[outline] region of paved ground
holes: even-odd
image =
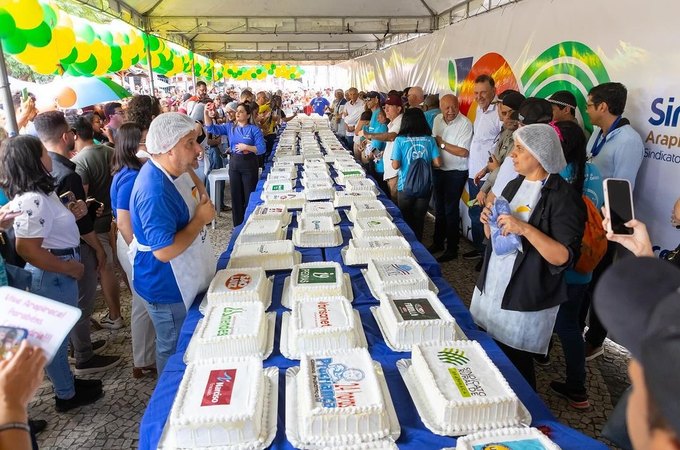
[[[103,375],[105,396],[95,404],[60,414],[55,412],[52,389],[48,380],[43,384],[30,408],[31,417],[48,420],[48,427],[39,437],[39,444],[41,449],[137,449],[139,423],[155,384],[155,379],[133,379],[131,375],[132,367],[129,326],[117,331],[102,330],[94,332],[94,339],[106,338],[111,343],[105,353],[122,355],[123,359],[119,366]],[[607,340],[606,354],[588,365],[588,386],[592,408],[583,412],[570,409],[564,400],[550,393],[548,383],[564,374],[564,363],[559,342],[553,350],[550,366],[545,368],[538,367],[538,392],[554,413],[562,422],[596,438],[613,406],[629,382],[626,375],[627,351]],[[477,261],[467,261],[460,259],[442,265],[444,275],[457,291],[462,299],[469,304],[477,274],[473,269]],[[211,232],[216,254],[221,253],[229,239],[232,227],[230,214],[222,214],[215,231]],[[123,313],[129,325],[130,293],[123,287],[122,294]],[[424,236],[432,236],[432,220],[428,219]],[[100,297],[96,313],[97,317],[106,313]],[[469,243],[463,242],[460,254],[471,249]]]

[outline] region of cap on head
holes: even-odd
[[[389,95],[386,101],[385,100],[385,105],[399,106],[403,106],[402,98],[400,96],[396,95]]]
[[[521,104],[518,110],[518,119],[522,124],[527,125],[541,123],[546,124],[552,121],[552,106],[547,100],[534,97],[529,97]]]
[[[574,94],[569,91],[563,90],[562,91],[558,91],[552,94],[547,100],[549,103],[557,105],[561,107],[570,107],[576,110],[577,106],[577,102]]]
[[[507,90],[499,95],[499,100],[500,98],[502,104],[516,111],[517,111],[525,100],[525,96],[516,91],[512,90]]]
[[[185,136],[194,130],[195,125],[195,121],[185,114],[174,112],[167,112],[159,115],[152,121],[147,134],[146,143],[148,153],[153,154],[162,154],[166,153],[170,150]]]
[[[566,162],[560,142],[559,138],[556,132],[550,125],[544,124],[533,124],[518,128],[513,134],[514,139],[529,151],[539,162],[544,169],[549,173],[558,173],[566,167]]]

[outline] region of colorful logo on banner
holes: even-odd
[[[592,125],[586,112],[586,100],[588,91],[595,86],[610,81],[609,75],[600,58],[592,49],[583,43],[572,41],[565,41],[548,48],[526,67],[519,80],[521,87],[512,69],[504,57],[497,53],[486,53],[475,62],[473,57],[458,58],[448,63],[449,87],[459,96],[461,110],[470,120],[474,120],[476,107],[474,96],[474,79],[481,74],[489,74],[495,79],[497,92],[502,92],[508,89],[518,90],[528,97],[546,98],[559,90],[567,90],[574,94],[578,104],[578,109],[586,129],[592,132]]]

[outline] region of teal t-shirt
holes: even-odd
[[[403,191],[405,179],[411,162],[416,159],[422,158],[431,163],[433,159],[440,156],[440,152],[435,140],[432,136],[421,136],[417,137],[397,136],[394,142],[391,159],[400,162],[401,165],[398,174],[398,191]]]

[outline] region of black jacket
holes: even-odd
[[[559,305],[567,300],[563,271],[573,265],[580,255],[580,248],[586,220],[586,210],[581,196],[559,175],[551,173],[542,188],[541,195],[529,219],[528,223],[567,247],[569,254],[569,260],[562,266],[555,266],[547,262],[526,238],[522,237],[524,251],[518,253],[513,266],[511,278],[505,292],[501,305],[502,309],[518,311],[539,311]],[[492,250],[491,242],[487,245],[484,263],[476,287],[483,292],[487,275],[488,263]],[[508,183],[502,194],[508,201],[512,200],[524,179],[523,175]]]
[[[58,196],[70,191],[74,194],[76,199],[85,201],[86,197],[81,178],[76,171],[76,164],[67,158],[57,153],[51,152],[47,152],[52,160],[52,168],[51,175],[55,178],[56,184],[55,191]],[[76,222],[81,236],[94,231],[94,222],[91,216],[87,214]]]

